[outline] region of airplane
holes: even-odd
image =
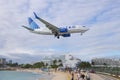
[[[31,17],[28,18],[28,20],[30,27],[24,26],[25,25],[21,26],[29,30],[30,32],[38,34],[47,35],[53,35],[59,39],[61,37],[59,36],[66,37],[70,37],[71,35],[71,33],[81,33],[81,35],[85,32],[89,30],[89,28],[87,28],[84,26],[78,26],[80,25],[72,26],[60,27],[60,28],[54,25],[39,17],[38,17],[36,13],[34,11],[34,15],[36,19],[37,19],[44,24],[45,24],[46,27],[39,27]]]

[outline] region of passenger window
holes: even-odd
[[[72,28],[75,28],[75,26],[72,26]]]

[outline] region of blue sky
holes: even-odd
[[[119,0],[102,0],[98,1],[94,0],[51,0],[53,1],[47,0],[11,0],[0,0],[0,6],[1,4],[0,11],[0,57],[4,57],[22,62],[26,61],[24,60],[31,61],[35,61],[40,59],[38,58],[42,56],[66,54],[71,54],[80,58],[83,60],[89,60],[96,57],[100,57],[117,56],[115,55],[120,56],[120,4],[119,6],[120,2]],[[34,20],[33,12],[35,12],[42,18],[55,25],[59,27],[64,27],[64,25],[79,25],[87,27],[91,29],[88,31],[82,36],[79,34],[72,34],[72,36],[68,38],[63,38],[57,39],[53,37],[55,36],[47,36],[34,34],[20,26],[23,25],[28,25],[27,18],[31,16]],[[41,27],[45,27],[44,24],[40,23],[39,21],[35,20],[39,25]],[[32,56],[33,58],[34,59],[30,60]]]

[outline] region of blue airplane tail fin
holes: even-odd
[[[32,20],[33,19],[29,17],[28,20],[30,27],[30,28],[34,30],[35,29],[39,29],[40,27]]]

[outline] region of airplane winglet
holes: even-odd
[[[40,19],[39,18],[35,12],[33,12],[36,19]]]

